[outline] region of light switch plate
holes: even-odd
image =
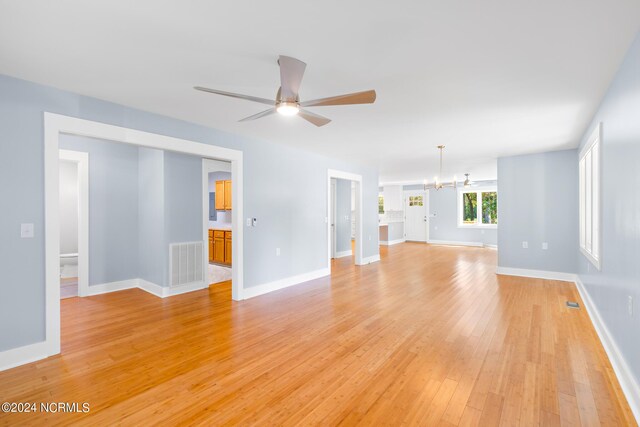
[[[542,249],[544,250],[548,250],[548,244],[547,242],[543,242],[542,245]]]
[[[522,244],[522,248],[527,249],[528,249],[528,241],[523,241]]]
[[[22,224],[21,225],[21,238],[33,238],[34,236],[34,224],[32,223],[24,223]]]

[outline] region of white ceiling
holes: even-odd
[[[68,0],[62,1],[0,0],[0,73],[257,138],[297,146],[331,156],[367,162],[379,168],[381,182],[418,182],[437,173],[437,144],[446,144],[444,177],[469,171],[474,179],[496,178],[496,157],[575,147],[640,25],[640,0],[434,1],[299,1],[248,1]],[[334,121],[320,129],[298,118],[274,116],[238,124],[237,120],[265,109],[259,104],[193,91],[194,84],[273,99],[280,79],[276,59],[279,54],[293,56],[308,63],[301,90],[302,100],[376,88],[379,97],[374,105],[312,108]]]

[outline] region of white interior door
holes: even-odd
[[[331,258],[335,258],[336,254],[336,180],[331,178],[331,188],[330,201],[331,205],[330,214],[331,238],[330,249],[331,247]]]
[[[427,195],[425,191],[406,191],[404,195],[405,225],[405,239],[409,241],[426,242],[427,240],[428,222]]]

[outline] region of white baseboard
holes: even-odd
[[[431,240],[431,239],[426,242],[430,244],[441,245],[463,246],[482,247],[484,243],[478,242],[471,242],[457,241],[435,240]]]
[[[126,280],[112,282],[96,285],[88,286],[88,291],[87,296],[97,295],[117,291],[134,288],[138,287],[138,279],[128,279]]]
[[[574,282],[576,281],[576,275],[572,273],[537,270],[515,268],[503,267],[496,267],[496,274],[533,278]]]
[[[614,371],[631,409],[637,421],[640,422],[640,387],[620,350],[597,309],[583,283],[578,275],[576,275],[575,282],[579,293],[596,331],[612,365]]]
[[[340,258],[345,257],[352,256],[352,250],[348,250],[346,251],[336,252],[334,259],[335,258]]]
[[[243,289],[243,299],[247,299],[292,286],[312,280],[322,277],[328,276],[330,272],[329,268],[324,268],[318,270],[282,279],[252,287]]]
[[[406,241],[403,237],[403,239],[399,239],[388,241],[380,241],[379,244],[388,246],[397,244],[405,242]]]
[[[52,355],[49,350],[47,343],[44,341],[7,350],[0,352],[0,371],[10,369],[25,364],[46,358]]]
[[[495,273],[507,275],[573,282],[576,286],[593,325],[612,365],[614,371],[631,409],[637,421],[640,421],[640,386],[635,378],[624,357],[607,327],[583,283],[578,275],[571,273],[536,270],[502,267],[498,267]]]
[[[380,261],[380,254],[377,254],[375,255],[367,257],[364,257],[359,265],[365,265]]]
[[[162,297],[168,297],[182,294],[203,289],[207,288],[209,285],[204,282],[197,282],[172,288],[168,287],[163,287],[164,292]]]
[[[497,245],[489,244],[483,244],[483,248],[484,247],[492,249],[497,249],[498,247]]]
[[[137,279],[137,287],[145,291],[158,297],[163,298],[167,295],[165,289],[168,289],[152,282],[147,281],[143,279]]]
[[[177,295],[206,288],[207,284],[203,282],[198,282],[174,288],[160,286],[160,285],[142,279],[136,278],[116,282],[112,282],[98,285],[89,286],[89,292],[87,296],[91,296],[129,289],[138,288],[161,298]]]

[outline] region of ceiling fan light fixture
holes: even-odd
[[[469,188],[471,185],[471,183],[469,179],[469,173],[465,173],[465,177],[466,177],[463,185],[464,185],[465,188]]]
[[[292,116],[297,115],[299,111],[299,107],[297,103],[293,102],[290,102],[284,101],[282,102],[281,102],[277,105],[276,110],[279,114],[286,116]]]

